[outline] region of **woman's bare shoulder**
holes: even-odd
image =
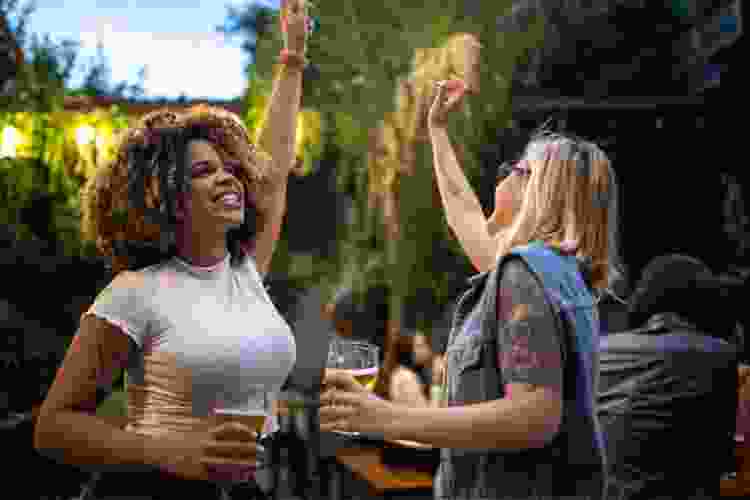
[[[135,271],[122,271],[115,276],[111,282],[111,286],[124,287],[142,286],[145,282],[144,276],[140,273]]]

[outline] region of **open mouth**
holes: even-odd
[[[240,208],[244,205],[241,197],[239,193],[235,192],[228,192],[220,195],[215,198],[214,201],[223,206],[230,208]]]

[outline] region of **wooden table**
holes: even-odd
[[[721,497],[750,497],[750,446],[746,443],[738,443],[735,449],[735,455],[737,463],[737,473],[735,478],[723,478],[721,481]]]
[[[724,478],[721,482],[721,497],[750,497],[750,442],[746,441],[744,442],[737,442],[735,447],[736,471],[736,477],[732,478]],[[738,427],[737,432],[747,434],[746,426],[747,422],[742,420],[744,417],[741,408],[747,405],[750,398],[750,366],[740,364],[738,370],[739,378],[738,401]]]
[[[433,499],[433,478],[431,474],[425,472],[403,468],[394,469],[382,464],[382,449],[374,446],[354,446],[339,448],[336,453],[337,470],[331,475],[329,482],[329,499],[334,500],[342,500],[352,498],[375,498],[396,499],[416,498]]]

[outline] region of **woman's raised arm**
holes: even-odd
[[[436,96],[429,113],[428,123],[433,152],[433,161],[438,185],[448,224],[455,234],[464,251],[479,272],[489,270],[496,264],[496,243],[489,233],[486,219],[479,201],[459,164],[449,138],[446,127],[448,113],[458,106],[465,92],[465,85],[459,80],[438,83]]]
[[[300,107],[303,68],[305,64],[306,40],[308,23],[305,0],[289,0],[282,3],[282,29],[286,31],[285,42],[285,49],[281,57],[282,66],[275,79],[271,98],[257,138],[258,148],[272,156],[274,170],[271,181],[271,188],[266,192],[260,193],[256,203],[259,213],[258,233],[255,238],[254,255],[258,272],[263,276],[268,271],[286,209],[287,181],[295,160],[294,153],[297,124],[297,117]]]

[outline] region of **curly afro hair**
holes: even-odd
[[[246,127],[235,114],[222,109],[205,105],[198,105],[180,113],[163,108],[143,116],[135,125],[122,134],[114,160],[98,170],[81,191],[82,223],[81,228],[83,239],[95,242],[99,252],[111,259],[113,272],[143,268],[170,258],[176,254],[176,224],[175,211],[177,200],[190,193],[191,183],[185,157],[190,140],[208,140],[221,152],[239,160],[243,167],[239,180],[243,183],[248,197],[243,225],[228,232],[227,241],[233,265],[244,255],[240,243],[251,244],[263,217],[256,210],[251,198],[269,187],[272,164],[270,156],[254,148]]]

